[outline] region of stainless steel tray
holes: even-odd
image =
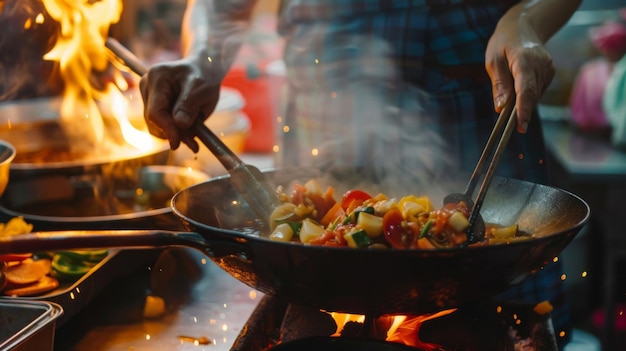
[[[163,249],[146,249],[128,250],[112,249],[106,257],[95,266],[87,273],[77,280],[73,282],[62,282],[58,288],[48,293],[36,296],[22,297],[0,297],[0,303],[9,300],[32,301],[41,301],[52,302],[60,305],[63,309],[64,313],[58,320],[56,324],[57,328],[61,326],[75,315],[92,301],[102,290],[113,282],[118,278],[134,273],[142,269],[148,270],[154,263]]]

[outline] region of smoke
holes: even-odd
[[[333,37],[330,44],[327,39],[314,35],[296,36],[287,47],[285,58],[289,72],[290,102],[285,113],[285,124],[282,128],[281,154],[278,161],[279,166],[306,166],[318,168],[330,173],[346,167],[358,167],[359,173],[353,184],[358,187],[359,180],[367,184],[375,183],[400,194],[416,193],[442,197],[443,191],[436,188],[450,173],[453,163],[447,151],[446,143],[440,136],[429,112],[432,99],[426,92],[404,81],[394,60],[392,51],[388,43],[381,39],[367,35],[357,36]]]

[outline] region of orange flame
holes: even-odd
[[[108,65],[104,42],[111,24],[119,21],[122,9],[122,0],[104,0],[100,1],[78,0],[42,0],[44,5],[50,16],[60,24],[61,31],[54,47],[48,53],[44,55],[44,59],[59,62],[60,73],[65,85],[61,109],[61,122],[75,122],[76,116],[80,116],[88,125],[77,133],[89,133],[95,142],[103,141],[104,123],[96,102],[99,97],[97,90],[93,88],[89,79],[93,71],[103,72]],[[78,128],[83,125],[73,125]]]
[[[441,345],[425,342],[419,338],[419,332],[423,322],[445,316],[456,311],[458,309],[448,309],[436,313],[419,315],[405,315],[387,316],[392,320],[388,323],[387,321],[381,323],[389,326],[386,335],[386,341],[400,343],[405,345],[415,347],[427,351],[440,349]],[[328,312],[335,321],[337,326],[337,331],[332,336],[340,336],[345,325],[349,322],[354,322],[363,323],[365,319],[363,315]]]
[[[128,84],[120,76],[118,71],[115,82],[107,83],[105,87],[96,88],[90,79],[94,72],[105,72],[109,66],[109,58],[105,43],[111,25],[119,22],[123,7],[122,0],[41,0],[51,18],[60,24],[61,31],[53,48],[44,55],[44,59],[59,62],[59,71],[65,85],[60,113],[60,121],[72,140],[85,141],[102,148],[102,143],[105,139],[105,123],[101,107],[109,108],[116,121],[125,142],[140,150],[152,150],[156,144],[155,140],[147,131],[143,131],[128,120],[129,102],[119,89],[128,89]]]

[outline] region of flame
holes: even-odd
[[[129,101],[119,90],[115,89],[113,84],[110,84],[108,89],[111,100],[111,105],[113,114],[116,118],[122,133],[123,138],[131,145],[138,149],[144,149],[149,150],[153,149],[155,143],[154,139],[149,134],[135,128],[131,123],[128,116],[129,106]]]
[[[122,0],[105,0],[92,2],[88,0],[42,0],[44,5],[50,16],[60,24],[61,30],[54,47],[44,55],[44,59],[58,62],[61,76],[65,84],[61,109],[61,122],[74,122],[77,115],[87,124],[87,129],[80,128],[80,133],[91,132],[94,141],[99,142],[103,141],[104,127],[103,120],[96,102],[99,97],[97,90],[93,88],[89,79],[93,71],[103,72],[108,65],[104,42],[109,30],[110,25],[119,21],[122,9]],[[76,127],[84,125],[79,123]]]
[[[329,313],[335,321],[337,326],[337,330],[332,336],[339,336],[343,328],[346,324],[350,322],[355,322],[362,323],[366,320],[364,315],[330,312]]]
[[[448,309],[436,313],[419,315],[402,315],[388,316],[384,319],[380,317],[380,324],[388,327],[385,341],[400,343],[409,346],[415,347],[426,351],[437,350],[441,349],[441,345],[425,342],[419,339],[419,332],[423,323],[427,321],[445,316],[456,311],[458,309]],[[345,325],[349,322],[355,322],[362,323],[366,320],[364,315],[328,312],[332,317],[336,323],[337,327],[337,331],[331,336],[335,337],[340,336]]]
[[[412,316],[395,316],[395,319],[391,327],[387,333],[387,341],[400,343],[418,348],[425,351],[436,350],[441,349],[441,345],[430,343],[423,341],[419,338],[419,331],[424,322],[434,319],[439,318],[454,312],[456,309],[448,309],[436,313]]]
[[[122,0],[41,0],[51,18],[60,24],[60,32],[53,48],[44,55],[44,59],[59,62],[59,71],[65,85],[60,113],[60,121],[72,140],[82,140],[102,148],[102,142],[106,144],[105,123],[100,106],[110,106],[113,117],[117,120],[124,142],[138,149],[151,150],[156,143],[149,133],[136,128],[128,119],[128,101],[119,89],[128,89],[128,84],[118,75],[103,87],[96,88],[92,82],[93,73],[101,73],[106,71],[110,63],[105,43],[111,25],[120,21],[123,5]]]

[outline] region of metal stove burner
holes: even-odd
[[[419,340],[430,345],[428,350],[433,350],[432,345],[438,345],[437,350],[504,350],[558,350],[556,339],[549,313],[542,315],[535,312],[532,305],[523,303],[488,301],[459,309],[452,313],[424,322],[419,329]],[[231,351],[258,350],[268,351],[307,350],[319,350],[330,351],[341,348],[343,350],[357,350],[366,345],[369,350],[425,350],[426,348],[411,347],[381,340],[381,331],[376,329],[377,322],[357,325],[353,323],[347,324],[339,337],[330,337],[336,329],[336,325],[330,314],[307,307],[287,304],[274,297],[265,296],[253,313],[235,342]],[[365,334],[363,328],[369,329]]]

